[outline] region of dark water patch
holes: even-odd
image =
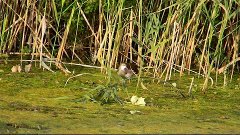
[[[21,124],[15,123],[6,123],[7,128],[8,127],[11,127],[16,129],[21,128],[31,129],[38,130],[47,130],[48,128],[44,126],[40,125],[37,125],[35,126],[24,123],[19,123]]]
[[[62,110],[62,108],[55,107],[43,106],[31,106],[30,104],[18,101],[14,102],[10,102],[8,105],[8,108],[4,108],[7,110],[18,111],[16,110],[21,111],[32,111],[40,113],[54,113],[52,114],[56,113],[54,114],[61,112]]]
[[[7,123],[1,122],[0,120],[0,134],[10,134],[17,133],[15,128],[11,126],[8,126]]]
[[[29,104],[22,102],[11,102],[8,104],[8,108],[12,110],[25,110],[29,108],[30,107]]]

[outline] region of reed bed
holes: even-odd
[[[121,0],[117,1],[103,0],[91,0],[85,1],[79,0],[71,1],[41,0],[43,1],[31,0],[0,0],[0,54],[9,54],[13,52],[19,52],[21,57],[19,59],[23,60],[22,54],[27,52],[32,56],[30,60],[39,59],[41,64],[43,57],[56,58],[55,65],[64,72],[69,73],[62,65],[63,61],[69,61],[83,64],[100,65],[103,72],[110,68],[116,68],[122,62],[131,63],[139,68],[138,79],[146,72],[151,73],[152,77],[170,80],[174,71],[181,74],[193,72],[202,76],[205,78],[204,84],[202,90],[205,91],[211,78],[217,83],[219,74],[230,75],[231,79],[235,72],[239,72],[239,63],[240,57],[239,53],[240,39],[240,2],[237,0],[203,0],[199,1],[189,0],[166,1],[162,0]]]

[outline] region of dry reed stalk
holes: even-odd
[[[204,66],[202,66],[204,56],[206,52],[207,44],[207,40],[208,42],[207,38],[208,39],[211,27],[210,25],[208,28],[208,29],[206,37],[203,48],[200,60],[199,67],[199,72],[200,74],[201,70]]]
[[[70,73],[69,72],[69,71],[64,68],[63,67],[60,62],[62,58],[63,52],[66,44],[67,38],[71,24],[75,10],[75,6],[73,6],[70,17],[69,19],[65,30],[64,33],[60,46],[60,47],[57,54],[56,66],[60,69],[66,74]]]
[[[142,19],[143,5],[142,6],[143,1],[141,0],[139,0],[138,3],[139,6],[138,11],[138,19],[137,17],[138,25],[138,34],[137,32],[138,37],[138,41],[140,41],[141,43],[142,39],[142,31],[143,33],[142,28],[143,24]],[[139,86],[142,72],[143,65],[142,54],[143,56],[142,52],[142,48],[143,50],[142,46],[138,45],[138,51],[137,49],[138,53],[137,51],[138,55],[137,62],[140,67],[139,72],[138,78],[137,87]]]
[[[139,6],[138,13],[138,24],[139,22],[138,31],[138,41],[142,41],[142,31],[143,33],[142,28],[143,25],[142,20],[142,11],[143,9],[142,4],[142,0],[139,0],[139,4],[138,2]],[[142,65],[142,46],[138,45],[138,56],[137,61],[138,65]]]
[[[42,65],[42,59],[43,57],[42,56],[44,43],[43,45],[44,36],[46,31],[46,21],[45,14],[42,18],[40,26],[41,24],[42,28],[41,26],[42,30],[41,28],[42,32],[41,30],[41,36],[40,49],[40,69]]]
[[[192,63],[192,58],[196,45],[195,47],[195,42],[197,27],[199,25],[195,25],[193,32],[194,30],[194,32],[192,37],[190,37],[190,41],[189,41],[188,45],[187,49],[188,47],[187,52],[187,61],[186,66],[190,71]]]
[[[124,42],[122,36],[123,38],[123,33],[122,18],[122,14],[123,2],[121,1],[118,8],[118,12],[116,14],[118,15],[115,15],[116,20],[116,24],[114,24],[114,26],[117,25],[116,34],[114,42],[114,45],[112,53],[112,57],[110,62],[110,66],[107,67],[111,68],[114,64],[114,68],[117,68],[117,64],[119,51],[120,46],[122,46],[124,49]]]
[[[178,41],[179,33],[179,24],[175,22],[174,25],[172,36],[172,40],[170,48],[171,53],[170,54],[169,58],[169,62],[167,66],[166,67],[167,72],[166,74],[165,81],[168,80],[170,80],[172,70],[174,61],[175,61],[178,51],[179,45],[176,43],[178,43],[177,39]]]
[[[76,47],[76,44],[77,40],[76,42],[78,35],[78,26],[80,19],[80,15],[81,11],[79,9],[77,20],[77,27],[75,33],[74,41],[73,46],[72,55],[71,59],[72,57],[72,62],[74,58],[75,55],[77,59],[82,63],[83,63],[81,59],[76,55],[75,51]],[[90,44],[90,46],[91,46],[91,45]],[[91,51],[91,50],[90,49],[90,51]]]
[[[104,61],[105,55],[104,51],[105,53],[105,46],[104,45],[106,44],[109,31],[108,33],[108,29],[106,29],[104,36],[101,43],[100,44],[100,45],[97,52],[97,58],[99,62],[101,65],[101,67],[106,67],[105,66]],[[101,72],[102,71],[103,73],[104,68],[102,68]]]
[[[87,15],[81,7],[82,3],[78,2],[72,3],[77,5],[79,9],[78,18],[81,15],[91,31],[95,49],[90,48],[94,60],[97,57],[102,69],[115,66],[119,62],[130,60],[132,62],[137,61],[140,66],[140,78],[143,62],[147,62],[146,65],[154,67],[153,71],[147,69],[147,72],[154,72],[154,76],[161,77],[165,74],[167,79],[171,79],[172,71],[176,68],[180,69],[180,75],[184,73],[185,69],[191,70],[192,61],[196,60],[200,66],[198,70],[199,74],[203,72],[205,79],[204,87],[207,86],[207,82],[210,77],[210,71],[214,65],[216,69],[225,60],[221,58],[224,53],[229,53],[228,58],[233,60],[225,66],[221,68],[216,73],[216,81],[218,73],[222,70],[225,71],[229,64],[233,67],[231,71],[231,79],[236,65],[235,63],[238,59],[238,43],[239,39],[234,39],[233,44],[227,42],[239,34],[239,4],[235,1],[187,1],[181,2],[177,1],[165,2],[162,0],[157,2],[140,0],[136,1],[137,4],[129,8],[131,12],[125,12],[126,7],[124,1],[106,1],[99,0],[99,14],[95,17],[99,20],[97,33],[94,32],[94,22],[90,24]],[[1,34],[0,53],[12,51],[12,48],[17,47],[21,49],[20,51],[23,55],[23,47],[25,48],[27,42],[32,48],[32,60],[35,53],[50,53],[46,43],[51,43],[51,33],[55,32],[54,45],[59,42],[60,46],[58,53],[58,61],[62,60],[63,53],[67,54],[65,49],[69,30],[70,18],[62,38],[60,20],[65,20],[61,18],[68,10],[64,6],[72,7],[67,5],[65,0],[60,1],[60,6],[61,10],[58,14],[58,4],[56,0],[38,2],[35,0],[12,1],[0,0],[0,12],[4,13],[0,28]],[[43,34],[40,32],[42,26],[41,17],[46,16],[46,21],[49,26]],[[72,52],[72,58],[80,59],[75,52],[76,48],[77,30],[76,31],[74,46]],[[174,22],[179,22],[180,28],[176,36],[172,29],[176,31],[173,25]],[[200,49],[200,58],[199,62],[195,57],[195,48]],[[118,57],[122,52],[125,55],[118,60]],[[233,49],[227,50],[223,45]],[[133,46],[133,41],[138,47]],[[57,28],[53,24],[57,23]],[[135,27],[137,34],[134,33]],[[156,27],[155,31],[151,29]],[[45,33],[46,37],[42,37]]]
[[[117,19],[115,19],[109,18],[108,22],[109,22],[107,26],[108,27],[108,31],[110,31],[108,35],[108,45],[107,45],[108,47],[106,57],[106,63],[107,67],[111,67],[111,63],[110,60],[111,62],[110,58],[111,60],[111,55],[113,55],[112,50],[114,35]],[[116,17],[118,16],[114,17],[112,18],[118,18]]]
[[[128,36],[129,42],[129,47],[130,55],[129,53],[130,57],[130,61],[133,61],[133,56],[132,43],[132,39],[134,30],[133,25],[133,12],[131,8],[130,18],[129,22],[130,20],[129,29],[129,38]]]

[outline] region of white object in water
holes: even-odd
[[[29,65],[25,65],[25,72],[27,72],[28,73],[31,69],[31,64],[27,64]]]
[[[141,106],[145,106],[146,104],[146,102],[144,100],[146,99],[141,97],[139,98],[136,96],[132,96],[130,101],[131,101],[132,104]]]

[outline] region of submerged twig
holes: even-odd
[[[55,73],[51,68],[44,63],[44,61],[40,61],[41,65],[44,69],[48,69],[47,70],[52,72]]]
[[[80,76],[88,74],[92,75],[89,73],[81,73],[83,74],[78,74],[74,76],[68,78],[66,82],[65,83],[64,87],[65,87],[70,79]]]
[[[218,70],[219,75],[220,74],[224,72],[228,67],[239,61],[240,61],[240,57],[239,57],[235,59],[230,62],[226,65],[222,67],[219,69]]]
[[[100,69],[104,67],[101,67],[95,66],[83,64],[72,63],[62,62],[64,64],[73,65],[85,67],[91,68],[95,68]]]

